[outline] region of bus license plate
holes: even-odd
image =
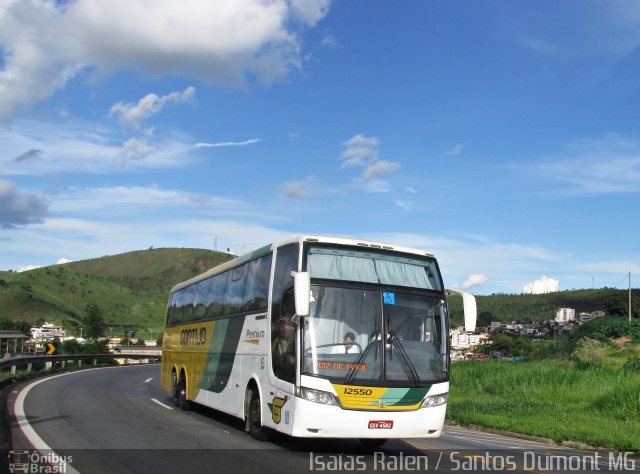
[[[368,426],[369,429],[392,429],[393,427],[393,420],[370,420]]]

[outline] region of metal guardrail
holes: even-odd
[[[80,368],[83,362],[88,361],[92,365],[97,365],[98,361],[115,361],[123,359],[128,360],[146,360],[150,362],[156,363],[161,360],[161,356],[144,354],[131,354],[109,353],[107,354],[85,354],[63,355],[49,355],[27,356],[5,358],[0,360],[0,371],[10,369],[12,373],[16,373],[18,367],[25,367],[28,373],[32,370],[34,365],[40,364],[44,364],[44,371],[51,369],[55,363],[64,368],[67,362],[77,361]]]

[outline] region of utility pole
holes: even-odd
[[[631,303],[632,299],[631,288],[631,273],[630,270],[628,276],[629,282],[628,305],[629,311],[628,315],[629,319],[630,324],[632,320],[632,310]]]

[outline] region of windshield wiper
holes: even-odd
[[[404,371],[407,376],[413,383],[415,387],[419,387],[420,379],[414,364],[411,361],[400,339],[396,335],[391,334],[389,339],[392,347],[396,347],[402,367]]]
[[[345,384],[350,385],[353,381],[357,372],[358,368],[366,358],[367,355],[373,346],[375,341],[378,340],[380,334],[380,330],[376,329],[371,333],[368,342],[364,350],[360,354],[355,361],[352,367],[345,378]]]

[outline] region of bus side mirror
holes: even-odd
[[[477,307],[475,298],[472,294],[456,290],[446,289],[447,294],[456,294],[462,296],[463,300],[463,306],[465,325],[465,332],[474,332],[476,327],[477,313]]]
[[[465,331],[470,332],[474,332],[476,328],[477,312],[477,308],[476,301],[475,297],[471,294],[467,293],[463,293],[463,302],[465,325]]]
[[[307,272],[292,272],[292,276],[294,277],[294,294],[296,315],[300,317],[308,316],[310,311],[310,274]]]

